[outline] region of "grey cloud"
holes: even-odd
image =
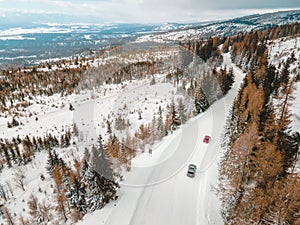
[[[300,0],[253,0],[249,1],[241,0],[143,0],[142,7],[148,7],[160,9],[194,9],[203,10],[212,9],[210,10],[219,9],[250,9],[257,8],[255,9],[264,8],[295,8],[300,7]]]

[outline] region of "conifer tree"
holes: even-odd
[[[67,204],[65,194],[65,190],[63,186],[63,179],[64,173],[63,175],[62,171],[57,164],[54,165],[53,174],[53,178],[55,182],[56,190],[56,194],[57,210],[63,218],[66,222],[67,220]]]
[[[209,103],[206,96],[203,91],[201,87],[199,87],[201,86],[197,87],[194,98],[195,100],[194,99],[196,111],[197,115],[198,114],[205,111],[209,106]]]
[[[119,154],[120,148],[120,143],[118,139],[114,133],[111,138],[112,139],[109,139],[106,145],[107,153],[108,153],[110,157],[115,158],[117,158]]]
[[[111,162],[110,162],[108,153],[107,152],[106,147],[104,144],[103,138],[100,134],[98,137],[97,143],[97,147],[92,148],[92,153],[91,157],[90,164],[95,171],[103,176],[108,179],[113,179],[113,174]]]
[[[3,216],[6,221],[8,225],[12,225],[16,224],[14,222],[14,220],[12,216],[11,213],[6,206],[2,206],[1,208]]]
[[[181,125],[180,115],[179,114],[177,110],[174,102],[172,101],[170,105],[167,105],[167,109],[166,124],[166,128],[170,131],[176,130],[179,125]]]
[[[33,221],[35,221],[35,224],[41,224],[44,220],[42,212],[41,206],[38,202],[38,199],[32,194],[31,194],[28,201],[29,214],[31,215]]]
[[[49,174],[51,175],[53,174],[54,166],[54,165],[58,163],[58,156],[55,150],[48,150],[48,156],[46,168]]]
[[[87,193],[86,197],[86,201],[89,211],[95,211],[95,210],[103,208],[106,204],[112,200],[116,199],[116,193],[119,186],[117,183],[102,176],[95,171],[88,167],[88,168],[84,177],[81,181],[85,184]]]
[[[2,143],[1,145],[3,146],[1,147],[4,153],[5,159],[5,161],[8,167],[11,167],[12,165],[10,156],[7,148],[6,144]]]
[[[70,205],[72,208],[76,208],[81,214],[85,214],[87,210],[87,207],[85,198],[86,192],[84,184],[78,181],[79,180],[75,177],[73,182],[69,189],[66,193],[66,197],[69,199]]]

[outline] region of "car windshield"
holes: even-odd
[[[197,168],[196,167],[195,165],[189,165],[189,169],[193,170]]]

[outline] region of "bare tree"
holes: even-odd
[[[62,215],[65,221],[67,221],[67,217],[66,204],[67,200],[65,196],[65,192],[62,186],[63,184],[63,173],[57,165],[55,165],[54,168],[53,172],[53,176],[56,186],[56,191],[57,195],[56,198],[57,204],[57,208],[58,212]]]
[[[8,195],[7,197],[6,190],[5,191],[4,186],[0,184],[0,197],[4,199],[6,202],[8,199]]]
[[[44,199],[41,205],[41,209],[42,215],[43,217],[46,222],[50,221],[51,217],[50,212],[51,209],[50,206],[51,208],[50,204],[48,204]]]
[[[44,221],[43,214],[41,206],[38,202],[37,196],[36,198],[32,193],[30,196],[27,204],[29,209],[29,213],[34,221],[38,224],[39,224]]]
[[[25,219],[23,215],[20,215],[18,221],[19,221],[19,225],[30,225],[30,223],[26,218]]]
[[[29,213],[33,218],[34,220],[37,214],[38,208],[38,204],[37,199],[32,193],[30,196],[27,204],[29,209]]]
[[[13,175],[14,175],[14,179],[13,179],[17,187],[21,188],[24,192],[25,190],[24,186],[25,174],[23,170],[19,168],[19,169],[16,170]]]
[[[2,209],[3,216],[6,220],[8,225],[14,225],[13,218],[11,214],[7,208],[8,207],[3,206]]]
[[[6,181],[6,186],[7,184],[8,189],[11,194],[12,198],[14,196],[13,189],[13,188],[10,182],[8,181]]]

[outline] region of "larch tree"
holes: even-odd
[[[35,224],[41,224],[44,220],[41,206],[38,202],[38,201],[37,197],[32,194],[31,194],[27,203],[29,209],[29,213],[31,217]]]
[[[7,225],[15,225],[14,219],[12,215],[11,214],[11,213],[6,206],[2,206],[1,208],[3,216],[7,223]]]
[[[21,169],[16,169],[13,175],[14,175],[14,178],[13,179],[17,187],[23,190],[24,192],[25,190],[24,184],[25,180],[25,174],[23,170]]]
[[[116,135],[114,133],[111,138],[111,140],[110,138],[106,144],[107,153],[108,153],[111,158],[117,158],[119,154],[120,148],[120,143]]]
[[[65,194],[65,190],[63,186],[63,175],[62,171],[58,165],[56,163],[54,166],[53,174],[53,178],[55,182],[56,192],[57,211],[58,211],[65,221],[67,221],[67,204]]]
[[[176,108],[176,106],[174,102],[171,102],[173,103],[167,105],[167,113],[165,122],[165,126],[168,131],[173,131],[177,129],[177,127],[181,125],[180,115],[179,114]]]

